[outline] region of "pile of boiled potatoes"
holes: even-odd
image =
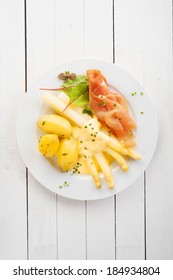
[[[58,115],[47,115],[40,117],[37,123],[38,128],[47,133],[39,138],[38,148],[42,155],[48,158],[56,156],[59,165],[63,171],[68,171],[74,168],[76,165],[79,153],[79,144],[77,140],[72,136],[72,126],[68,120]]]

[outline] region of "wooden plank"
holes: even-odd
[[[85,41],[84,50],[85,56],[104,60],[112,62],[113,60],[113,33],[112,10],[112,1],[102,0],[96,0],[94,1],[90,0],[86,0],[84,6],[84,16],[85,24],[84,28],[85,32],[84,43]],[[114,202],[114,196],[106,199],[98,201],[93,201],[87,202],[87,259],[115,259],[115,243]]]
[[[27,72],[28,90],[36,80],[53,66],[55,62],[55,32],[54,1],[52,0],[39,1],[29,0],[27,3]],[[28,203],[29,225],[29,259],[57,259],[57,244],[56,221],[56,195],[53,193],[47,190],[42,186],[29,174],[28,191]]]
[[[64,198],[58,195],[58,209],[57,213],[58,221],[58,259],[64,260],[63,259],[78,260],[86,258],[86,244],[85,221],[85,202],[78,201]]]
[[[117,212],[116,223],[117,227],[116,238],[117,256],[116,254],[117,259],[125,260],[132,259],[144,259],[145,255],[144,250],[145,245],[144,234],[144,206],[143,179],[142,175],[133,186],[121,193],[117,195]]]
[[[25,176],[25,167],[21,159],[17,148],[15,128],[16,108],[17,108],[25,88],[24,82],[25,80],[24,73],[24,10],[23,1],[17,0],[12,2],[8,0],[6,1],[0,1],[0,59],[1,63],[0,72],[0,87],[1,97],[0,108],[1,112],[0,137],[1,144],[0,151],[0,205],[0,259],[26,259],[27,253],[26,239],[27,235],[26,230],[26,199]]]
[[[173,202],[172,204],[173,191],[172,184],[173,186],[172,167],[172,146],[173,132],[172,127],[173,109],[173,95],[172,97],[173,87],[172,58],[172,0],[164,1],[165,0],[154,1],[150,1],[148,0],[143,3],[144,10],[143,29],[144,53],[144,84],[151,96],[157,110],[159,125],[159,136],[157,149],[153,160],[147,170],[147,193],[146,191],[147,202],[147,259],[173,259]]]
[[[86,259],[85,222],[85,202],[81,201],[72,201],[59,196],[58,199],[57,215],[58,227],[58,259]],[[83,1],[78,0],[70,1],[69,0],[61,1],[55,1],[56,27],[56,63],[63,61],[68,61],[68,60],[81,57],[83,54],[83,42],[84,38],[83,25]]]
[[[117,259],[144,259],[145,255],[144,248],[144,198],[144,183],[143,176],[141,176],[133,186],[124,192],[117,195],[117,199],[116,204],[117,208],[116,225],[116,233]],[[143,82],[143,50],[142,27],[142,23],[143,9],[140,1],[136,0],[129,1],[123,0],[115,0],[115,31],[116,45],[115,43],[116,54],[115,59],[117,64],[132,74],[141,82]]]

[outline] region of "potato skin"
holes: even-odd
[[[55,134],[63,138],[63,137],[67,137],[71,136],[72,131],[72,127],[69,121],[62,117],[57,115],[47,115],[40,117],[37,123],[38,127],[42,130],[47,133]]]
[[[38,148],[40,152],[41,152],[43,156],[48,157],[52,157],[57,153],[59,145],[59,139],[57,135],[53,134],[46,134],[42,136],[41,136],[38,144]]]
[[[59,147],[57,155],[57,160],[59,165],[63,171],[68,171],[72,169],[76,166],[78,158],[79,152],[79,144],[77,140],[73,137],[72,136],[69,138],[65,138],[60,141]]]

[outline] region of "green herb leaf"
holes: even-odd
[[[93,115],[93,113],[89,107],[87,106],[83,109],[82,113],[84,114]]]

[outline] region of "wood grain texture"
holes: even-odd
[[[84,6],[84,19],[85,23],[84,27],[85,33],[84,41],[85,43],[84,48],[84,52],[86,57],[92,57],[112,62],[113,60],[113,28],[112,1],[102,0],[91,1],[86,0]],[[114,197],[112,197],[98,201],[93,201],[87,202],[87,259],[115,259],[115,212]]]
[[[0,70],[0,88],[1,96],[0,109],[1,113],[0,136],[1,145],[0,146],[0,228],[0,259],[26,259],[27,254],[26,229],[26,210],[25,167],[19,155],[17,147],[15,130],[16,110],[21,97],[24,92],[24,83],[25,79],[24,74],[24,11],[23,1],[17,0],[14,2],[8,1],[0,1],[0,59],[1,63]]]
[[[172,1],[168,0],[150,1],[146,0],[143,4],[144,13],[143,30],[144,58],[144,86],[148,91],[155,105],[157,111],[159,127],[159,135],[157,149],[154,157],[147,171],[147,190],[146,194],[147,200],[147,259],[173,259],[173,206],[172,199],[173,195],[172,158],[172,147],[173,131],[172,127],[173,105],[173,83],[172,60]]]
[[[28,90],[34,82],[54,65],[55,61],[55,32],[54,1],[52,0],[40,1],[28,0],[26,9],[27,15],[27,74]],[[28,189],[28,213],[29,247],[29,259],[57,259],[57,243],[56,220],[56,195],[53,193],[47,190],[42,186],[29,174]]]
[[[73,201],[66,199],[62,197],[58,197],[57,215],[58,231],[58,259],[86,259],[86,239],[85,226],[86,222],[85,215],[85,201]],[[56,37],[56,63],[60,63],[62,61],[66,61],[77,58],[81,57],[83,55],[84,41],[83,16],[83,1],[78,0],[70,1],[69,0],[61,1],[57,0],[55,5],[56,21],[56,27],[55,31]]]
[[[144,219],[144,180],[142,175],[133,185],[131,188],[117,195],[117,218],[116,216],[117,229],[116,233],[117,259],[145,259],[144,245],[145,243],[144,228],[145,230]],[[115,0],[115,37],[116,41],[115,46],[116,53],[115,58],[116,63],[133,75],[142,83],[143,81],[143,51],[142,18],[143,12],[142,1],[134,0],[130,1],[124,0]]]

